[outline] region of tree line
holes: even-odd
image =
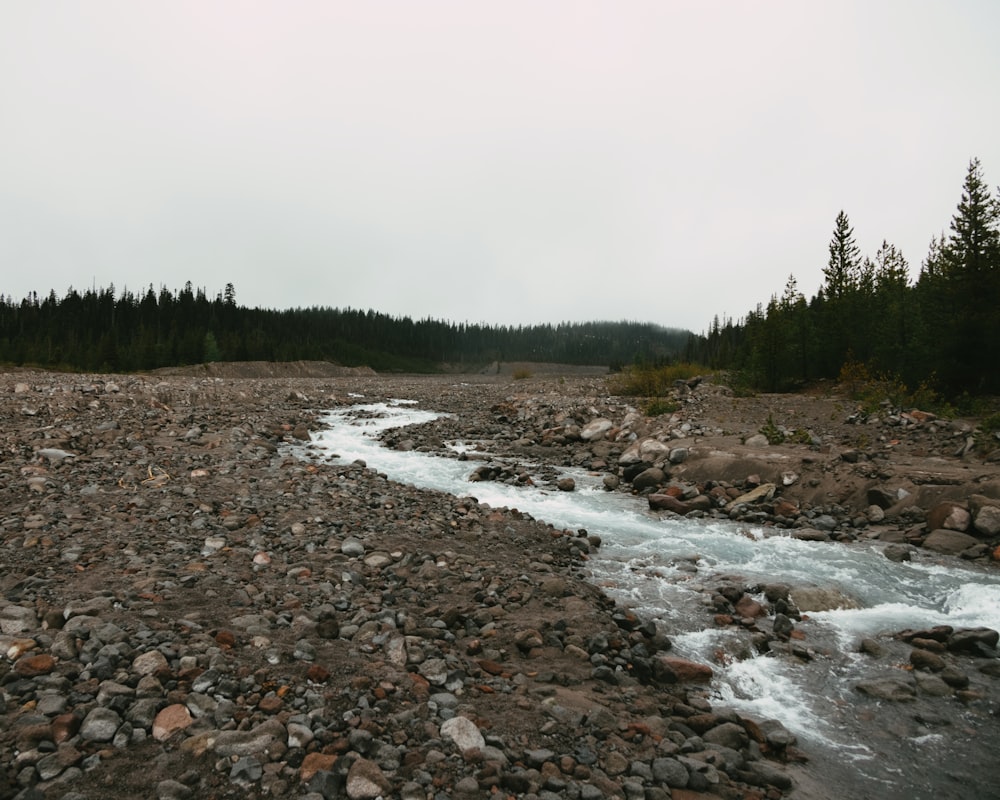
[[[837,378],[843,370],[861,367],[869,374],[889,375],[911,387],[926,384],[947,397],[1000,393],[1000,188],[994,197],[986,185],[978,158],[969,163],[960,199],[947,234],[934,238],[914,280],[907,260],[897,247],[885,240],[873,257],[862,257],[848,215],[842,211],[836,216],[823,283],[817,294],[807,301],[792,275],[780,295],[774,294],[766,306],[759,305],[739,321],[714,319],[706,335],[691,337],[685,355],[714,367],[741,370],[753,386],[769,391],[783,391],[820,378]]]
[[[530,326],[497,326],[391,316],[371,311],[317,307],[282,310],[243,307],[236,302],[236,288],[231,282],[214,298],[189,282],[179,291],[150,287],[138,294],[112,286],[78,291],[71,287],[61,298],[53,290],[42,300],[35,294],[18,301],[0,295],[0,362],[71,370],[131,372],[216,361],[271,361],[322,360],[389,371],[430,372],[446,368],[477,368],[494,361],[537,361],[575,364],[618,365],[637,360],[657,361],[675,358],[686,345],[690,332],[629,321],[549,324]]]

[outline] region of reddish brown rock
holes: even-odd
[[[761,604],[748,595],[744,594],[737,602],[734,607],[737,615],[742,618],[755,618],[765,615],[765,610]]]
[[[681,682],[706,683],[710,681],[714,674],[712,669],[707,665],[701,664],[677,657],[661,656],[656,659],[653,672],[658,675],[662,682]]]
[[[682,515],[689,513],[692,509],[690,505],[667,493],[655,493],[648,496],[647,501],[651,510],[661,510],[670,511],[677,514]]]
[[[152,729],[152,736],[158,741],[165,741],[176,733],[185,729],[193,723],[193,719],[187,707],[181,704],[172,704],[161,710],[155,718]]]
[[[14,668],[14,672],[21,677],[35,677],[51,673],[55,667],[56,661],[50,654],[40,654],[36,655],[24,656],[15,663]]]
[[[316,752],[312,752],[305,756],[300,767],[300,779],[304,782],[308,782],[318,771],[331,771],[337,760],[338,756],[334,754],[329,754]]]
[[[72,712],[68,712],[55,717],[51,723],[52,740],[57,744],[67,741],[76,735],[81,727],[82,719]]]

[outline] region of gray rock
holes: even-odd
[[[913,683],[908,679],[894,676],[864,680],[858,683],[855,688],[859,691],[874,698],[896,702],[913,700],[916,693]]]
[[[652,763],[653,780],[660,784],[673,788],[686,788],[689,780],[689,774],[687,769],[679,760],[672,758],[655,758]]]
[[[80,735],[84,740],[96,742],[111,742],[123,720],[115,711],[107,708],[97,707],[92,710],[83,721],[80,730]]]
[[[466,717],[456,716],[442,723],[440,730],[443,737],[451,741],[463,752],[473,749],[479,749],[485,746],[485,739],[474,722]]]

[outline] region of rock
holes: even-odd
[[[746,746],[749,740],[748,734],[742,725],[731,722],[726,722],[711,729],[703,735],[703,739],[710,744],[720,745],[735,750],[739,750]]]
[[[693,510],[691,505],[680,500],[670,494],[660,493],[655,493],[647,496],[647,501],[650,509],[668,511],[681,515],[685,515],[689,513]]]
[[[50,674],[55,668],[56,664],[55,660],[50,654],[27,655],[20,658],[14,665],[13,672],[22,677],[30,678]]]
[[[239,757],[264,753],[277,742],[283,743],[287,737],[287,732],[284,725],[276,719],[271,719],[250,730],[228,730],[219,732],[215,737],[214,745],[215,752],[222,756],[235,756]]]
[[[898,500],[896,493],[892,490],[886,487],[873,487],[868,490],[866,495],[868,504],[886,510],[892,507]]]
[[[603,418],[599,418],[592,421],[583,427],[580,432],[580,438],[584,441],[595,441],[603,438],[604,434],[614,427],[613,421]]]
[[[660,486],[668,478],[663,470],[656,467],[652,467],[645,470],[635,477],[632,482],[633,488],[639,492]]]
[[[340,544],[340,552],[349,557],[362,557],[365,553],[365,547],[360,539],[353,537],[349,537]]]
[[[575,489],[575,480],[571,477],[563,477],[558,480],[556,485],[558,490],[562,492],[573,492]]]
[[[857,690],[874,698],[896,702],[914,700],[916,691],[911,680],[903,677],[891,676],[864,680],[855,685]]]
[[[770,500],[774,495],[777,488],[775,484],[771,483],[764,483],[732,500],[728,505],[728,508],[742,504],[750,504],[764,500]]]
[[[984,537],[992,538],[1000,536],[1000,505],[991,505],[982,505],[975,515],[973,525],[976,532]]]
[[[992,656],[1000,638],[1000,632],[989,628],[982,627],[971,629],[961,629],[954,632],[947,640],[947,649],[951,652],[982,656]]]
[[[81,725],[79,734],[82,739],[93,742],[111,742],[123,720],[116,712],[108,708],[96,707],[88,714]]]
[[[441,735],[452,742],[463,752],[474,749],[482,749],[485,745],[485,740],[475,723],[471,720],[462,716],[456,716],[445,721],[441,726]]]
[[[689,774],[687,769],[681,762],[674,758],[654,758],[652,764],[653,779],[656,783],[676,789],[683,789],[687,787],[689,779]]]
[[[662,683],[706,683],[710,682],[714,674],[711,667],[681,658],[661,655],[655,658],[653,664],[653,673],[656,680]]]
[[[797,587],[790,590],[789,596],[800,612],[814,612],[841,609],[851,609],[860,607],[857,601],[844,594],[837,589],[830,587]]]
[[[958,503],[947,501],[938,504],[928,511],[926,519],[928,530],[944,529],[963,532],[969,529],[971,518],[969,511]]]
[[[15,605],[8,605],[0,608],[0,633],[7,635],[15,635],[36,630],[39,626],[38,618],[33,609]]]
[[[889,543],[883,550],[883,555],[889,560],[895,562],[911,561],[913,549],[910,545],[897,543]]]
[[[944,669],[945,663],[943,659],[935,653],[921,648],[915,648],[911,651],[909,660],[915,669],[922,669],[934,672],[938,672]]]
[[[135,658],[132,663],[132,667],[135,672],[140,675],[151,675],[161,671],[169,670],[169,663],[163,653],[158,650],[153,650],[142,654]]]
[[[669,463],[674,464],[680,464],[686,461],[689,455],[690,451],[687,447],[678,447],[670,450],[668,456]]]
[[[376,763],[367,759],[362,758],[356,760],[349,769],[346,782],[346,792],[350,800],[373,800],[383,795],[388,794],[391,788],[391,783]]]
[[[754,434],[746,439],[744,443],[746,447],[750,448],[759,449],[765,448],[769,446],[769,439],[763,434]]]
[[[978,544],[978,539],[969,535],[955,530],[945,529],[933,530],[923,541],[923,548],[947,555],[956,555]]]
[[[182,704],[172,704],[161,710],[155,717],[152,728],[152,737],[158,741],[165,741],[176,733],[189,727],[194,721],[188,708]]]

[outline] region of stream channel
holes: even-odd
[[[981,675],[973,658],[962,666],[985,698],[965,705],[953,697],[918,697],[914,703],[876,701],[857,692],[859,680],[901,672],[909,650],[890,638],[895,631],[944,625],[1000,629],[1000,574],[921,551],[912,562],[889,562],[875,543],[847,545],[802,541],[729,522],[661,517],[648,511],[645,499],[603,489],[600,477],[581,471],[566,471],[576,480],[576,491],[467,481],[476,462],[455,457],[461,451],[482,458],[479,442],[450,442],[451,456],[389,450],[377,438],[384,430],[428,422],[441,415],[404,401],[346,406],[322,415],[323,429],[313,434],[312,456],[339,462],[361,461],[395,481],[475,499],[494,508],[514,508],[557,527],[600,535],[603,545],[588,563],[592,582],[644,619],[653,619],[671,639],[675,654],[713,665],[712,702],[763,719],[778,719],[795,734],[819,774],[839,787],[832,797],[864,798],[1000,798],[1000,739],[996,679]],[[746,632],[734,626],[716,628],[705,604],[706,590],[727,576],[751,585],[773,583],[835,589],[858,607],[810,613],[795,626],[803,631],[807,657],[755,654]],[[878,660],[859,652],[859,642],[874,636],[891,654]]]

